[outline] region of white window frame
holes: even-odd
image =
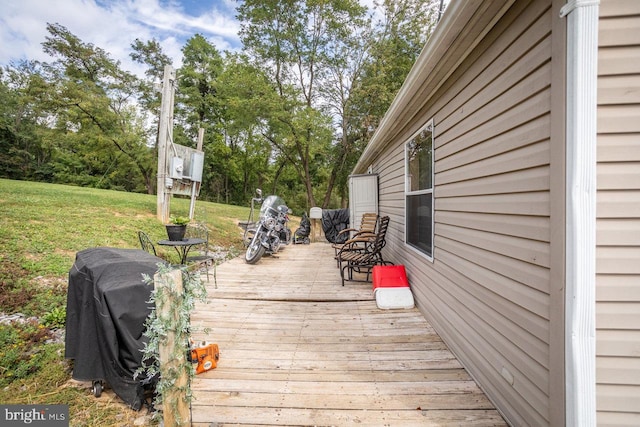
[[[435,247],[434,242],[434,234],[435,223],[434,219],[435,207],[434,190],[435,184],[434,180],[435,152],[435,130],[432,118],[408,139],[404,144],[405,167],[404,170],[405,185],[404,200],[405,207],[404,211],[405,221],[405,228],[404,239],[405,245],[413,251],[432,262],[434,259],[434,251]],[[431,188],[412,191],[410,186],[409,165],[408,145],[412,141],[421,133],[426,130],[431,130],[431,148],[432,152],[431,159]],[[407,200],[409,196],[425,195],[423,194],[431,194],[431,246],[430,248],[431,254],[427,253],[413,244],[409,242],[408,233],[409,224],[408,205]]]

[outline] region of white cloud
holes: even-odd
[[[177,0],[169,3],[154,0],[4,0],[0,12],[0,65],[5,65],[12,61],[24,59],[47,61],[52,61],[41,49],[47,35],[46,23],[59,23],[85,43],[91,43],[109,52],[112,58],[120,60],[124,69],[141,73],[140,66],[131,62],[129,55],[133,41],[137,38],[144,41],[154,38],[160,43],[165,54],[171,57],[176,67],[181,65],[181,50],[187,39],[197,33],[205,37],[221,51],[237,49],[239,45],[238,35],[239,25],[234,16],[235,4],[209,0],[212,5],[204,7],[199,16],[191,16]]]
[[[188,39],[198,32],[221,51],[240,49],[238,34],[241,25],[235,18],[238,2],[234,0],[1,0],[0,13],[0,67],[21,59],[52,61],[41,49],[47,34],[46,23],[59,23],[85,43],[90,43],[105,50],[115,59],[121,61],[123,68],[138,74],[142,74],[142,66],[130,60],[131,45],[136,38],[145,41],[154,38],[160,43],[165,54],[172,58],[174,66],[180,67],[182,58],[181,50]],[[375,8],[375,0],[359,0],[375,14],[380,14]]]

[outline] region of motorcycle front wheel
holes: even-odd
[[[258,238],[254,238],[249,245],[246,251],[245,256],[245,261],[249,264],[253,264],[257,263],[264,254],[266,249],[261,244]]]
[[[288,228],[286,228],[284,232],[285,234],[284,243],[285,245],[289,245],[292,241],[292,233],[290,229]]]

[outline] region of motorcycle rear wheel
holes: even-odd
[[[254,264],[258,262],[264,254],[266,250],[259,241],[255,241],[258,239],[254,239],[249,245],[245,254],[245,259],[246,263],[250,264]]]

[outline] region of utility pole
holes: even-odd
[[[162,223],[167,223],[169,219],[171,193],[167,189],[171,187],[172,181],[168,174],[168,164],[167,153],[168,145],[173,141],[173,117],[175,84],[175,71],[172,66],[166,65],[164,69],[164,75],[162,88],[161,111],[159,119],[158,148],[157,185],[157,217]]]

